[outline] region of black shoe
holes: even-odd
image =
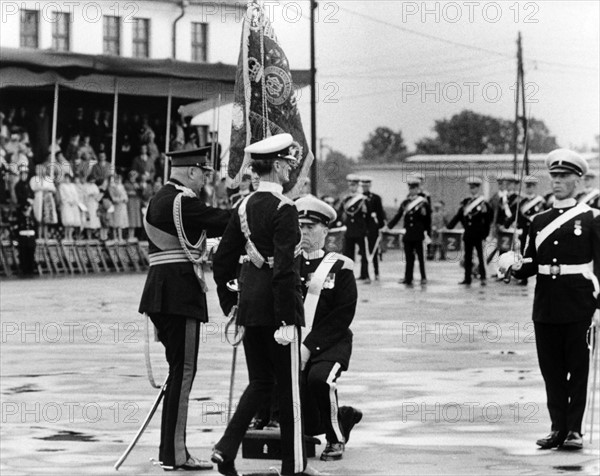
[[[174,471],[179,470],[190,471],[213,470],[213,465],[209,462],[205,460],[201,460],[192,456],[190,456],[186,462],[182,465],[176,466],[171,466],[161,465],[162,469],[166,471]],[[234,474],[230,476],[235,476]]]
[[[326,447],[319,458],[323,461],[331,461],[338,460],[342,459],[344,451],[344,443],[335,443],[327,442]]]
[[[412,285],[412,280],[402,279],[398,281],[399,284],[410,285]]]
[[[352,407],[340,407],[339,414],[340,422],[346,445],[348,443],[351,431],[355,425],[361,421],[363,416],[362,412]]]
[[[517,284],[521,286],[526,286],[528,285],[528,281],[527,279],[524,279],[517,281]]]
[[[427,283],[427,279],[423,278],[422,280],[421,278],[420,284],[422,285],[426,285]]]
[[[561,431],[552,431],[550,434],[543,438],[536,441],[536,444],[542,449],[550,449],[558,447],[562,445],[565,440],[566,436],[567,436],[565,432]]]
[[[562,449],[574,451],[572,450],[583,450],[583,440],[582,436],[579,432],[573,431],[569,431],[561,447]]]
[[[219,473],[225,476],[239,476],[239,474],[235,468],[234,461],[230,459],[224,454],[220,450],[214,449],[211,457],[211,461],[216,464]]]
[[[465,280],[462,281],[457,284],[464,285],[471,285],[471,281]]]
[[[484,279],[481,279],[481,286],[485,286],[487,285],[487,281],[484,277]]]

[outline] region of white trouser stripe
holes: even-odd
[[[340,364],[336,362],[333,367],[326,381],[329,386],[330,411],[330,415],[331,423],[337,438],[339,442],[345,442],[345,440],[340,427],[338,405],[336,389],[337,389],[337,385],[335,381],[338,372],[340,368]]]
[[[304,471],[303,459],[303,443],[301,409],[299,374],[300,376],[299,355],[299,337],[298,328],[294,325],[294,338],[290,346],[291,358],[292,400],[294,415],[294,471],[297,473]]]

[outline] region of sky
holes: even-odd
[[[600,125],[599,43],[600,1],[503,1],[427,2],[368,0],[321,0],[316,24],[317,106],[317,135],[326,150],[332,148],[352,157],[359,156],[364,141],[376,127],[385,126],[402,133],[409,150],[414,149],[415,142],[425,137],[432,137],[435,120],[447,119],[465,109],[510,120],[515,118],[515,99],[517,35],[521,32],[523,49],[528,115],[543,120],[562,147],[595,147]],[[271,14],[274,26],[293,69],[309,68],[308,17],[308,1],[297,1],[304,17],[297,21],[294,7],[283,8],[272,7]],[[303,89],[299,103],[305,130],[310,132],[310,93]]]

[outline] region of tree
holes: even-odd
[[[469,110],[465,110],[449,119],[435,121],[434,131],[437,137],[429,138],[424,138],[416,143],[416,153],[433,154],[474,154],[511,153],[513,149],[513,122],[500,118],[479,114]],[[533,153],[539,153],[548,152],[558,147],[556,143],[556,138],[552,136],[543,121],[531,118],[529,126],[529,150]]]
[[[330,149],[325,161],[317,161],[317,176],[318,178],[317,189],[320,195],[326,194],[336,196],[340,195],[346,189],[346,176],[352,172],[354,162],[341,152]]]
[[[378,127],[370,134],[368,139],[363,144],[363,148],[359,160],[374,163],[390,163],[403,161],[406,156],[407,148],[404,142],[401,131],[395,132],[387,127]]]

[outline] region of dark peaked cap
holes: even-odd
[[[171,163],[171,167],[186,167],[195,166],[207,170],[213,170],[210,159],[211,153],[211,146],[205,146],[200,148],[189,150],[183,150],[171,152],[166,154],[170,159]]]

